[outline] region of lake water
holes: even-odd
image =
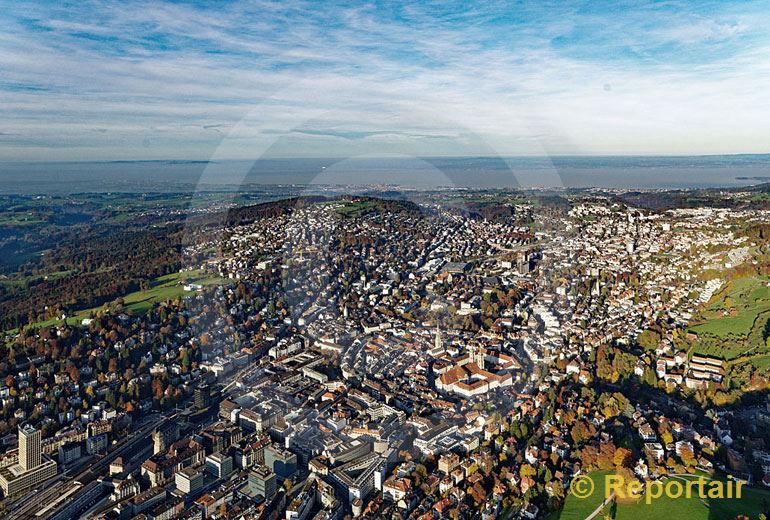
[[[418,158],[412,157],[362,157],[339,159],[260,159],[256,161],[147,161],[0,163],[0,194],[58,194],[88,192],[132,192],[218,190],[242,190],[251,185],[393,185],[423,189],[441,187],[493,188],[548,187],[656,188],[667,189],[710,187],[730,187],[770,182],[770,155],[732,155],[727,156],[659,157],[466,157]]]

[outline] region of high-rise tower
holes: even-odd
[[[41,465],[41,432],[30,425],[25,425],[19,428],[19,464],[24,471],[28,471]]]
[[[42,482],[54,477],[57,472],[57,463],[45,455],[44,459],[41,448],[41,431],[28,424],[18,428],[18,463],[0,471],[0,488],[6,497],[16,497],[31,489],[36,487]]]

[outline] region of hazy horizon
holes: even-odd
[[[31,162],[0,163],[0,194],[30,194],[127,191],[133,192],[170,191],[195,191],[211,189],[246,189],[253,185],[332,185],[336,186],[391,185],[424,189],[455,187],[489,189],[549,187],[554,188],[685,189],[748,186],[770,181],[770,155],[764,154],[738,155],[680,156],[628,156],[426,157],[264,158],[253,160],[174,160]]]
[[[489,155],[448,154],[438,155],[422,155],[413,157],[421,159],[460,158],[541,159],[600,158],[658,158],[675,159],[698,158],[735,157],[766,157],[770,158],[770,151],[750,153],[714,153],[692,154],[659,154],[655,153],[647,154],[642,153],[632,154],[546,154]],[[157,162],[180,163],[209,163],[243,161],[276,160],[344,160],[352,157],[334,155],[282,156],[270,155],[266,155],[256,158],[242,157],[210,159],[202,158],[187,158],[177,157],[163,158],[151,157],[131,159],[97,159],[83,160],[79,159],[61,160],[50,159],[30,160],[0,160],[0,164],[19,164],[96,163],[146,163]],[[370,159],[384,159],[398,157],[410,157],[403,154],[389,153],[381,154],[368,154],[361,156]]]

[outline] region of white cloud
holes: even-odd
[[[551,17],[536,12],[528,24],[496,20],[507,12],[488,9],[439,15],[419,5],[404,10],[398,20],[368,8],[312,10],[314,4],[241,4],[214,12],[177,4],[98,3],[84,7],[82,13],[34,11],[35,24],[11,20],[14,30],[0,32],[1,109],[5,115],[0,157],[66,159],[99,158],[205,158],[226,153],[235,158],[252,158],[256,150],[293,155],[396,153],[418,154],[645,153],[766,152],[763,136],[770,135],[770,107],[765,93],[770,85],[769,42],[754,38],[751,46],[734,40],[754,35],[753,17],[728,15],[723,19],[699,17],[697,23],[683,24],[683,17],[641,12],[625,16],[569,13]],[[682,54],[682,61],[659,50],[671,44],[689,46],[698,59]],[[323,134],[324,130],[376,133],[357,141]],[[597,27],[596,41],[576,35],[587,27]],[[103,23],[89,23],[85,9],[94,9]],[[612,49],[628,49],[639,56],[612,56]],[[148,136],[162,141],[148,150],[144,139]],[[565,44],[553,43],[558,36],[575,39]],[[289,133],[276,141],[275,128]],[[297,126],[314,132],[290,133]]]

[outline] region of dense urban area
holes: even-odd
[[[0,483],[3,519],[279,519],[548,519],[688,517],[765,519],[770,513],[770,193],[766,185],[728,190],[558,190],[546,191],[464,190],[302,194],[288,187],[251,196],[222,194],[92,195],[0,198],[0,309],[4,346],[0,351]],[[744,482],[742,499],[606,500],[598,493],[582,501],[569,492],[576,476],[612,474],[641,482],[701,478]]]

